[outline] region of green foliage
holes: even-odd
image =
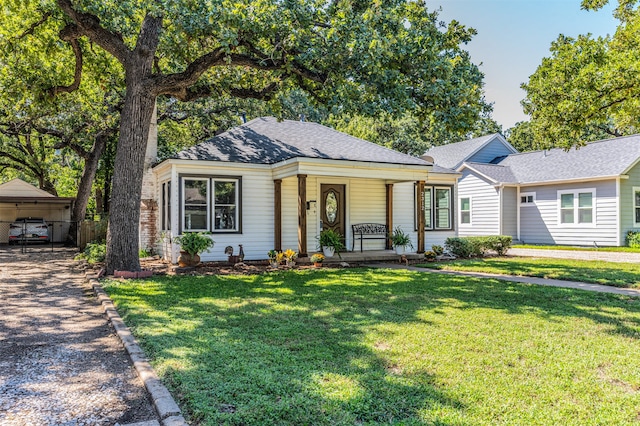
[[[181,251],[185,251],[191,255],[199,254],[214,246],[215,243],[213,239],[208,236],[211,234],[204,232],[186,232],[181,235],[173,238],[173,242],[180,245]]]
[[[640,381],[637,350],[640,327],[640,306],[634,298],[575,290],[510,283],[498,280],[458,277],[408,271],[355,269],[328,270],[324,268],[253,275],[169,276],[130,281],[108,280],[103,284],[170,391],[180,397],[178,402],[189,424],[306,425],[496,425],[614,425],[633,424],[637,415],[640,395],[633,390]]]
[[[637,65],[640,61],[640,51],[636,48],[640,43],[640,14],[637,1],[620,1],[615,15],[622,21],[613,36],[594,38],[589,34],[574,38],[561,35],[550,45],[551,56],[543,59],[536,71],[522,87],[528,93],[523,103],[525,112],[531,116],[531,129],[537,143],[544,147],[557,146],[567,148],[587,142],[611,137],[637,133],[640,126],[640,117],[637,99],[640,95],[640,75],[637,70]],[[600,8],[607,0],[585,0],[582,6],[586,8]]]
[[[103,240],[102,242],[96,242],[88,243],[82,253],[76,256],[76,259],[83,259],[91,264],[104,262],[106,254],[106,244]]]
[[[440,245],[432,245],[431,249],[436,256],[442,255],[444,252],[444,247]]]
[[[394,247],[409,247],[413,248],[413,246],[409,234],[405,233],[400,226],[397,226],[392,233],[390,237],[391,237],[392,243]]]
[[[425,257],[425,259],[429,261],[434,261],[435,259],[436,261],[437,253],[432,250],[431,251],[427,251],[424,253]]]
[[[345,249],[342,235],[332,229],[326,229],[321,231],[318,239],[318,245],[320,250],[324,247],[329,247],[333,248],[336,254],[338,254]]]
[[[310,257],[310,261],[314,263],[323,263],[324,259],[325,261],[325,257],[323,254],[319,253],[315,253]]]
[[[640,231],[634,231],[632,230],[627,232],[626,237],[626,243],[628,247],[635,248],[640,248]]]
[[[472,237],[449,237],[445,242],[445,248],[458,257],[463,258],[483,256],[489,251],[494,251],[500,256],[504,255],[511,246],[512,240],[512,236],[476,236]]]
[[[143,248],[139,250],[139,258],[145,258],[149,257],[153,255],[153,253],[151,249]]]

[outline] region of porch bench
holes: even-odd
[[[386,224],[370,223],[361,223],[357,224],[352,224],[352,231],[353,235],[352,244],[352,251],[354,250],[356,237],[360,239],[360,251],[363,252],[363,240],[376,239],[381,239],[386,240],[388,237],[388,230]]]

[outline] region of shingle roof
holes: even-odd
[[[440,166],[451,169],[455,169],[463,163],[467,159],[495,137],[498,135],[497,133],[459,142],[433,147],[426,151],[425,155],[430,156],[434,158],[434,162]]]
[[[577,149],[573,148],[568,151],[556,149],[515,154],[510,155],[500,162],[500,166],[509,167],[517,182],[522,184],[563,180],[571,180],[615,176],[623,174],[640,159],[640,135],[629,136],[589,143]]]
[[[494,182],[499,183],[516,183],[517,180],[512,171],[510,167],[502,165],[489,164],[483,163],[463,163],[469,167],[493,180]]]
[[[431,163],[346,134],[316,123],[287,120],[279,121],[272,117],[261,117],[231,129],[209,140],[178,153],[174,158],[181,159],[232,162],[260,164],[272,164],[297,157],[411,165],[427,166]]]

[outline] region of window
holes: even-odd
[[[594,224],[594,207],[595,189],[583,189],[585,190],[565,191],[558,191],[560,223],[564,225],[581,224]]]
[[[520,193],[520,205],[523,206],[531,206],[535,205],[535,193],[531,192],[532,193],[526,193],[522,192],[524,193]]]
[[[451,217],[452,213],[452,187],[444,187],[426,186],[423,194],[424,200],[425,230],[435,230],[452,229]],[[416,230],[417,228],[417,218],[416,220]]]
[[[460,223],[463,224],[471,224],[471,198],[467,197],[460,199]]]
[[[640,226],[640,187],[635,187],[634,186],[633,191],[634,221],[636,226]]]
[[[183,231],[240,232],[239,222],[239,183],[240,179],[198,177],[183,177],[182,182],[182,209],[183,213],[182,220]]]
[[[171,182],[167,182],[162,184],[162,193],[161,197],[162,201],[161,220],[161,226],[163,231],[171,230]]]

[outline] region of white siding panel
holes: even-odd
[[[573,184],[551,185],[532,187],[526,187],[526,192],[535,192],[535,206],[521,207],[521,240],[526,243],[574,245],[591,246],[595,241],[598,245],[607,246],[616,245],[617,237],[617,228],[616,221],[617,214],[615,193],[616,189],[615,179],[601,182],[590,182]],[[559,223],[558,210],[558,191],[587,189],[595,187],[596,191],[594,202],[594,224],[569,226]]]
[[[463,172],[463,176],[460,180],[458,186],[458,193],[456,209],[459,209],[458,200],[461,198],[471,198],[471,224],[459,224],[459,228],[458,232],[460,236],[467,236],[496,235],[500,234],[500,226],[499,222],[500,212],[500,202],[499,191],[490,183],[467,169]],[[459,223],[459,211],[456,215],[458,223]]]
[[[386,186],[384,180],[360,179],[352,179],[349,181],[348,194],[348,202],[349,216],[347,220],[348,225],[347,234],[347,246],[350,251],[354,240],[350,224],[365,223],[376,223],[385,224],[386,220]],[[381,239],[363,241],[363,250],[385,250],[385,240]],[[359,250],[360,244],[359,239],[355,245],[354,250]],[[407,232],[412,229],[404,228]]]
[[[283,179],[282,184],[282,249],[285,250],[290,248],[297,251],[298,247],[298,184],[297,177]]]
[[[517,207],[518,209],[517,190],[515,187],[504,187],[502,190],[502,199],[501,203],[502,207],[501,221],[502,221],[500,234],[512,236],[513,240],[517,239]]]
[[[408,251],[415,252],[417,249],[417,234],[415,220],[415,186],[413,182],[407,182],[405,183],[399,183],[394,185],[393,209],[393,224],[394,228],[400,226],[404,232],[410,235],[413,246],[413,249],[407,248]],[[425,235],[429,235],[428,231]]]

